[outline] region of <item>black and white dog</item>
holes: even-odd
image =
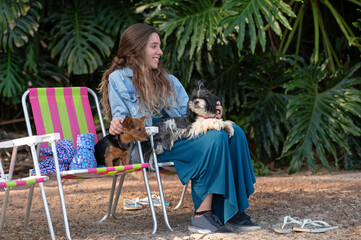
[[[205,87],[205,81],[197,81],[195,88],[190,96],[187,108],[187,117],[175,117],[162,120],[153,125],[159,127],[159,133],[154,136],[154,146],[156,154],[160,154],[164,152],[164,150],[171,150],[176,140],[186,138],[190,139],[198,137],[200,134],[204,134],[209,130],[219,130],[224,129],[230,138],[234,135],[233,122],[228,120],[225,121],[221,119],[216,118],[217,105],[218,97]],[[142,142],[145,159],[145,161],[152,160],[150,141]]]

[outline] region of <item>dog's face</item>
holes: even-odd
[[[204,82],[198,81],[197,86],[193,91],[189,99],[188,105],[187,116],[191,122],[194,122],[198,116],[202,116],[207,118],[210,117],[214,117],[216,113],[216,107],[217,101],[219,101],[218,97],[216,96],[209,90],[204,86]]]
[[[147,140],[147,136],[148,136],[145,128],[144,121],[145,117],[143,117],[139,119],[126,116],[123,122],[123,126],[125,129],[126,133],[133,137],[135,139],[139,141],[143,141]]]

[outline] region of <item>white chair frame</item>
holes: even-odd
[[[38,135],[0,142],[0,148],[13,148],[11,157],[9,171],[6,175],[2,167],[1,158],[0,161],[0,176],[1,174],[0,182],[4,183],[8,183],[16,184],[20,181],[23,183],[28,180],[33,180],[37,179],[42,178],[40,172],[38,159],[38,155],[36,151],[36,146],[41,143],[46,142],[51,143],[52,148],[55,149],[55,142],[60,139],[60,135],[57,133],[54,134]],[[19,146],[30,146],[32,158],[34,165],[35,172],[35,176],[31,176],[26,178],[18,179],[13,179],[13,175],[16,162],[17,155],[17,151]],[[51,238],[55,240],[55,236],[52,223],[47,200],[44,187],[43,182],[39,182],[44,208],[46,216]],[[0,235],[3,229],[5,219],[5,215],[8,203],[11,187],[5,187],[5,192],[3,204],[0,219]],[[29,188],[34,189],[35,184],[31,184]],[[47,181],[49,178],[45,176],[43,181]]]

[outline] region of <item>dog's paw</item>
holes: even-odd
[[[225,130],[227,133],[229,137],[229,138],[233,136],[234,135],[234,131],[233,124],[235,123],[229,120],[228,120],[226,121],[225,122]]]
[[[154,149],[156,154],[158,155],[163,153],[164,151],[164,149],[162,145],[161,144],[157,144],[155,147],[155,149]]]

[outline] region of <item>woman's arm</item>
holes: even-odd
[[[112,118],[113,118],[110,125],[109,132],[110,134],[115,135],[124,132],[124,129],[122,125],[124,119],[126,115],[130,115],[129,109],[128,108],[125,103],[123,98],[121,96],[121,92],[126,90],[126,89],[123,83],[122,85],[122,79],[120,78],[125,76],[120,76],[117,74],[113,73],[109,75],[108,92],[109,100],[110,108],[111,106]]]

